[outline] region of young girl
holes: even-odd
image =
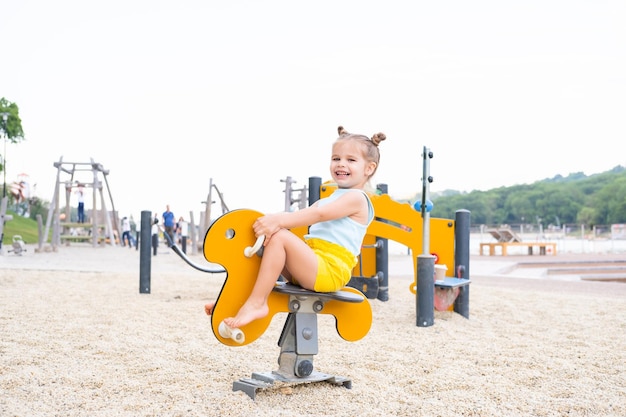
[[[253,290],[236,315],[225,319],[224,323],[231,328],[238,328],[266,316],[269,312],[267,301],[279,275],[304,288],[321,292],[331,292],[343,288],[350,280],[352,270],[356,265],[366,231],[374,216],[373,206],[364,189],[378,167],[380,156],[378,146],[387,137],[382,133],[377,133],[370,140],[367,136],[348,133],[340,125],[338,139],[333,143],[330,167],[331,176],[338,188],[334,193],[306,208],[295,212],[282,212],[263,216],[256,220],[253,227],[256,236],[265,235],[264,249],[259,271]],[[309,233],[304,236],[304,241],[287,229],[309,225]],[[211,315],[214,303],[205,305],[205,312]]]

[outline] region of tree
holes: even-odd
[[[4,97],[0,99],[0,126],[2,130],[4,140],[8,140],[12,143],[17,143],[22,140],[24,140],[24,134],[21,123],[21,120],[19,116],[19,109],[17,105],[8,101]],[[1,165],[2,171],[4,171],[5,155],[1,155],[3,156]]]
[[[5,198],[7,194],[6,175],[6,141],[10,141],[12,143],[16,143],[24,139],[24,134],[19,116],[19,109],[17,105],[8,101],[4,97],[0,99],[0,126],[4,135],[4,150],[0,167],[3,173],[3,189],[2,194]]]
[[[467,193],[448,191],[443,195],[431,194],[434,205],[433,213],[435,217],[453,218],[456,210],[465,209],[471,211],[473,224],[512,224],[541,218],[543,225],[572,223],[576,222],[588,225],[606,225],[616,223],[626,223],[626,167],[618,166],[607,172],[588,176],[577,173],[566,177],[558,176],[551,180],[544,180],[531,184],[497,188],[487,191],[474,191]]]

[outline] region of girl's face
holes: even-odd
[[[376,164],[367,160],[364,155],[363,148],[356,140],[347,139],[335,142],[332,149],[332,154],[330,167],[331,175],[339,188],[358,188],[362,189],[373,172]]]

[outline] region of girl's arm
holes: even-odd
[[[264,235],[268,238],[282,228],[287,229],[303,226],[307,226],[324,221],[332,220],[344,217],[349,217],[358,222],[363,224],[367,221],[368,207],[366,196],[359,192],[351,192],[343,195],[335,201],[321,206],[316,203],[313,205],[295,212],[283,212],[271,214],[263,216],[256,220],[253,226],[256,236]]]

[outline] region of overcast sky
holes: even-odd
[[[381,165],[373,183],[388,183],[390,193],[399,198],[421,191],[423,147],[433,150],[431,192],[451,189],[467,191],[526,183],[576,172],[595,174],[626,163],[626,2],[597,0],[485,1],[247,1],[24,0],[4,2],[0,10],[1,51],[0,96],[19,105],[26,141],[7,147],[7,182],[27,173],[37,196],[51,201],[57,173],[53,162],[98,162],[110,171],[108,179],[116,210],[138,219],[142,210],[162,212],[168,203],[177,217],[199,216],[212,179],[222,192],[230,209],[247,207],[270,213],[284,209],[283,179],[290,175],[301,188],[311,175],[329,179],[330,149],[341,123],[348,131],[370,135],[381,130],[389,139],[381,144]],[[92,182],[90,171],[74,178]]]

